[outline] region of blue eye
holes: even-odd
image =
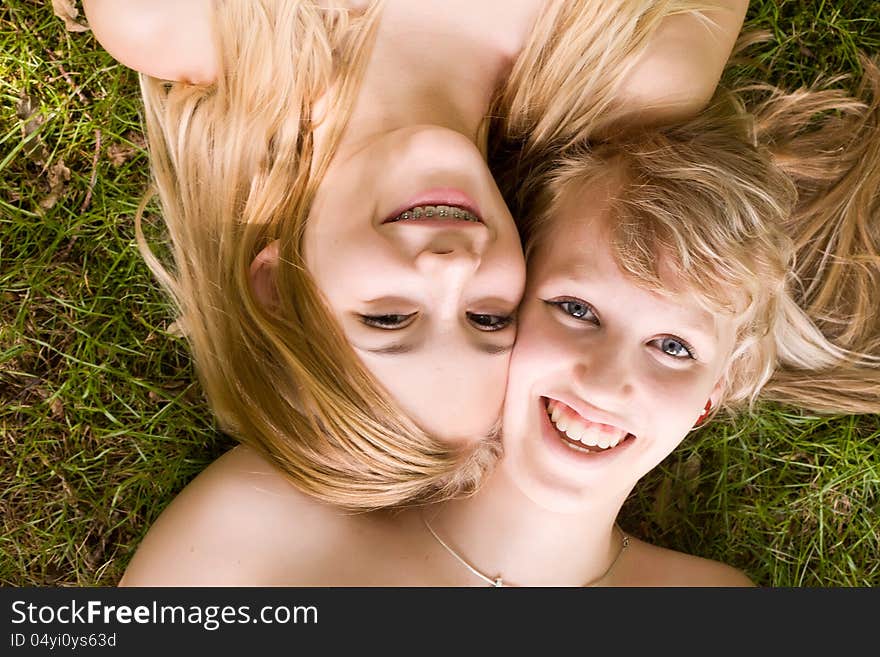
[[[566,315],[575,319],[596,324],[598,323],[598,319],[592,306],[586,302],[582,300],[574,298],[565,298],[556,300],[548,300],[544,302],[557,308]]]
[[[504,316],[485,314],[472,313],[468,312],[467,317],[478,330],[489,332],[498,331],[503,329],[512,324],[513,316]]]
[[[692,347],[684,341],[679,339],[666,336],[668,337],[659,338],[654,342],[659,342],[659,347],[662,352],[677,359],[696,359],[695,354]]]
[[[394,314],[372,315],[360,315],[362,322],[367,325],[385,330],[395,330],[403,328],[409,324],[411,320],[417,313],[411,313],[409,314]]]

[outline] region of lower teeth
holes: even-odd
[[[565,443],[570,449],[586,453],[593,453],[593,450],[587,449],[586,447],[582,447],[575,445],[568,441],[564,441]]]

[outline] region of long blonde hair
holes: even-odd
[[[146,126],[154,179],[172,248],[174,272],[168,271],[151,253],[138,226],[139,246],[149,266],[174,300],[182,329],[192,349],[197,373],[221,428],[267,457],[304,491],[320,499],[352,510],[367,510],[424,498],[443,497],[474,485],[498,448],[489,439],[470,451],[452,448],[427,435],[398,410],[361,364],[336,326],[304,264],[302,241],[310,205],[354,102],[379,17],[378,2],[362,13],[312,3],[232,0],[218,3],[214,24],[221,69],[215,84],[196,86],[141,77]],[[255,299],[248,276],[249,264],[265,245],[279,239],[278,308],[268,308]],[[313,129],[321,121],[329,122],[329,146],[320,159],[314,157]],[[324,97],[333,114],[314,116],[316,101]]]
[[[612,248],[618,267],[642,286],[661,293],[669,292],[669,278],[660,278],[659,260],[672,269],[679,290],[691,291],[709,310],[734,314],[738,321],[737,345],[726,372],[719,407],[734,410],[751,406],[760,397],[819,412],[880,413],[880,200],[880,70],[868,60],[858,99],[842,91],[819,87],[787,93],[766,85],[745,85],[735,93],[721,91],[707,110],[694,119],[665,127],[631,131],[601,143],[585,138],[562,153],[546,152],[547,162],[506,194],[521,204],[513,210],[523,218],[523,232],[529,246],[540,240],[544,227],[572,191],[614,171],[622,182],[612,201],[613,231]]]

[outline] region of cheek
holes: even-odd
[[[693,427],[714,386],[714,378],[710,372],[702,371],[697,372],[691,371],[665,372],[655,370],[643,374],[641,378],[642,384],[638,402],[642,422],[655,440],[658,462],[682,442]]]
[[[560,326],[549,318],[541,301],[526,301],[520,309],[516,341],[511,358],[504,415],[505,442],[517,442],[518,438],[530,435],[535,430],[536,406],[539,396],[558,388],[568,380],[572,365],[572,344],[570,338]]]
[[[505,383],[508,371],[508,359],[500,355],[491,359],[465,357],[462,352],[442,353],[437,351],[417,356],[405,356],[392,359],[364,355],[362,361],[375,379],[389,394],[402,411],[425,431],[443,442],[456,444],[478,440],[490,433],[498,422],[505,393]]]
[[[518,301],[522,298],[526,284],[526,264],[519,236],[514,226],[512,234],[499,240],[494,250],[493,259],[497,264],[492,264],[502,275],[507,283],[507,286],[513,290],[513,295]]]
[[[516,250],[518,242],[516,248],[512,249],[501,258],[492,263],[492,292],[494,296],[499,296],[512,302],[514,307],[520,304],[524,291],[526,275],[525,262],[520,251]]]
[[[535,301],[524,303],[519,312],[516,341],[511,359],[509,390],[523,393],[532,388],[534,383],[551,376],[553,372],[558,370],[566,361],[567,350],[564,336],[553,322],[548,322],[542,308],[538,307]]]
[[[321,231],[316,231],[307,241],[305,247],[306,266],[318,287],[332,307],[354,300],[365,300],[393,294],[393,281],[399,280],[399,266],[395,260],[373,230],[351,230],[347,232],[342,230],[336,235],[323,235]]]

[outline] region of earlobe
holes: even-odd
[[[716,383],[711,392],[709,398],[712,408],[717,408],[724,395],[727,382],[727,378],[722,376]]]
[[[261,250],[250,264],[249,275],[251,289],[258,302],[268,309],[274,309],[278,304],[278,299],[276,285],[276,272],[279,256],[279,241],[275,240]]]
[[[694,425],[695,428],[701,426],[708,417],[712,410],[717,407],[723,391],[723,380],[719,380],[713,388],[701,413],[697,419]]]

